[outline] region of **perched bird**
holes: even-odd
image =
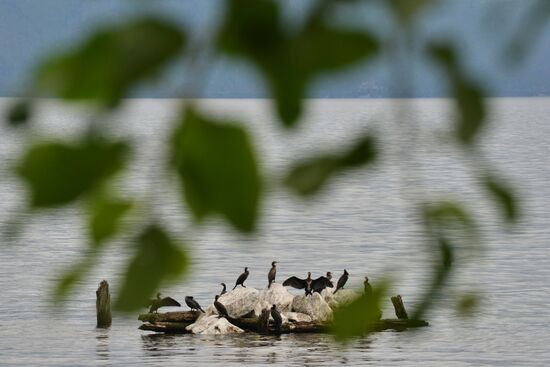
[[[367,276],[365,276],[364,285],[364,294],[369,297],[372,296],[372,291],[373,293],[372,287],[369,282],[369,280]]]
[[[313,281],[311,277],[311,272],[308,272],[308,277],[305,279],[301,279],[295,276],[293,276],[287,279],[283,282],[283,286],[290,286],[297,289],[305,289],[305,294],[307,295],[311,295],[313,290],[312,285]]]
[[[214,305],[217,311],[219,316],[218,316],[219,318],[224,317],[229,318],[228,312],[224,305],[220,302],[218,301],[219,295],[216,295],[215,298]]]
[[[220,296],[226,293],[227,293],[226,290],[226,284],[224,283],[219,284],[223,286],[222,292],[221,290]]]
[[[322,290],[328,287],[333,288],[331,287],[335,287],[328,276],[332,277],[331,273],[329,271],[326,278],[325,276],[321,276],[317,278],[312,281],[312,286],[311,286],[314,292],[322,293],[321,292]]]
[[[349,273],[344,268],[344,272],[342,276],[338,279],[336,290],[335,289],[334,294],[340,289],[342,289],[346,283],[347,282]]]
[[[282,318],[280,313],[277,309],[275,304],[273,304],[271,310],[271,315],[274,320],[276,329],[276,331],[280,333],[281,331],[282,322]]]
[[[333,279],[332,278],[332,274],[331,272],[327,272],[326,274],[326,278],[329,280]]]
[[[244,272],[239,276],[233,289],[234,289],[239,285],[241,285],[243,287],[245,287],[243,283],[247,278],[249,274],[248,267],[244,267]]]
[[[268,274],[268,287],[269,289],[271,285],[275,280],[276,274],[277,268],[276,270],[276,265],[277,261],[273,261],[272,264],[272,266]]]
[[[157,295],[156,299],[153,299],[149,301],[148,306],[150,306],[149,313],[155,312],[159,312],[157,310],[162,307],[169,306],[175,306],[179,307],[182,305],[171,297],[167,297],[161,298],[161,293],[157,293]]]
[[[204,313],[206,312],[204,311],[196,300],[194,300],[193,296],[186,296],[185,299],[185,303],[190,307],[192,311],[195,310],[199,310]]]

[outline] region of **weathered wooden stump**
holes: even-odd
[[[109,286],[107,280],[102,280],[96,292],[96,306],[97,324],[97,328],[109,328],[112,323],[112,319],[110,307],[110,299]]]
[[[404,306],[402,298],[400,295],[396,295],[398,296],[391,297],[391,300],[395,310],[396,315],[398,319],[408,319],[408,315]]]

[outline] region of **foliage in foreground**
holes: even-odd
[[[228,0],[223,20],[212,43],[189,49],[187,33],[183,27],[156,16],[121,21],[115,26],[102,27],[75,47],[41,62],[34,79],[33,92],[93,106],[99,119],[115,112],[129,93],[142,82],[183,59],[190,66],[202,49],[214,46],[217,54],[250,62],[264,78],[274,100],[275,110],[283,127],[291,129],[299,123],[304,99],[311,83],[321,76],[390,55],[390,63],[410,51],[408,47],[415,36],[415,23],[425,9],[438,4],[436,0],[394,0],[374,2],[374,6],[384,7],[392,14],[394,31],[389,39],[365,28],[351,28],[331,21],[330,13],[337,7],[361,6],[359,1],[318,0],[298,28],[288,27],[279,2],[267,0]],[[54,294],[61,301],[93,265],[104,246],[123,233],[121,224],[136,205],[148,198],[121,198],[112,188],[111,182],[125,170],[135,148],[125,139],[108,137],[92,123],[86,133],[75,141],[56,140],[40,142],[27,147],[14,170],[27,185],[32,209],[55,208],[76,203],[83,205],[89,225],[90,245],[83,252],[83,258],[63,275]],[[198,225],[209,217],[218,216],[242,233],[253,233],[261,213],[265,173],[251,137],[242,121],[216,121],[189,102],[184,101],[170,138],[166,167],[178,177],[183,200]],[[449,92],[455,100],[454,140],[476,159],[471,160],[474,172],[481,172],[480,185],[501,206],[505,219],[511,224],[519,217],[516,201],[507,184],[493,174],[478,148],[486,117],[483,87],[463,69],[461,55],[450,41],[422,40],[425,55],[446,77]],[[151,222],[129,237],[132,254],[128,260],[125,279],[117,293],[116,307],[123,311],[132,311],[141,307],[157,289],[187,274],[189,261],[187,240],[175,238],[158,223]],[[459,202],[430,202],[428,198],[418,198],[419,215],[423,220],[430,255],[434,254],[431,285],[412,315],[421,317],[441,293],[456,266],[456,252],[479,245],[476,221],[473,214]],[[343,141],[341,150],[303,159],[290,165],[284,184],[291,192],[311,198],[330,182],[331,177],[347,170],[368,167],[380,154],[376,136],[368,134],[354,141]],[[334,333],[342,340],[367,333],[377,310],[377,302],[371,302],[373,312],[365,312],[361,299],[337,313]],[[14,128],[31,128],[32,100],[21,100],[13,106],[5,120]],[[459,302],[462,309],[472,309],[476,299],[469,294]],[[389,290],[381,284],[375,292],[377,300]],[[517,56],[518,40],[513,39],[510,46]],[[543,1],[534,6],[544,8]]]

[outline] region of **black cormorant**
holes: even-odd
[[[157,310],[162,307],[169,306],[175,306],[179,307],[182,305],[171,297],[167,297],[161,298],[161,293],[157,293],[157,298],[155,299],[150,300],[148,304],[150,306],[149,313],[155,312],[159,312]]]
[[[349,273],[344,268],[344,272],[343,274],[339,279],[337,283],[337,287],[335,291],[334,290],[334,294],[340,289],[342,289],[346,283],[347,282]]]
[[[239,285],[241,285],[243,287],[245,287],[243,283],[247,278],[249,274],[248,267],[244,267],[244,272],[239,276],[233,289],[234,289]]]
[[[206,312],[201,308],[201,307],[196,300],[194,300],[193,296],[186,296],[185,299],[185,303],[190,307],[192,311],[195,310],[199,310],[204,313]]]
[[[226,293],[227,293],[226,290],[226,284],[224,283],[219,284],[223,286],[222,292],[221,290],[220,296]]]
[[[335,287],[328,277],[320,276],[312,281],[312,288],[314,292],[318,292],[319,293],[324,289],[328,287],[333,288],[331,287]],[[329,271],[326,275],[332,277],[330,272]]]
[[[219,316],[217,317],[221,318],[222,317],[229,318],[229,316],[226,308],[222,303],[218,301],[219,295],[216,295],[215,298],[214,305],[217,311]]]
[[[295,276],[293,276],[287,279],[283,282],[283,286],[290,286],[294,288],[301,289],[305,289],[305,294],[308,295],[312,294],[313,289],[312,286],[313,281],[311,278],[311,272],[308,272],[308,277],[305,279],[301,279]]]
[[[275,304],[273,304],[271,310],[271,315],[274,320],[276,329],[276,331],[280,333],[281,331],[282,322],[282,318],[280,313],[277,309]]]
[[[269,289],[271,285],[275,280],[276,274],[277,268],[276,270],[276,265],[277,261],[273,261],[272,264],[272,266],[268,274],[268,287]]]

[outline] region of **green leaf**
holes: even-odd
[[[49,207],[67,204],[85,194],[119,171],[123,168],[128,150],[127,144],[123,142],[110,142],[90,139],[74,144],[62,142],[44,143],[33,146],[27,151],[16,169],[17,173],[29,186],[31,193],[31,204],[35,207]]]
[[[455,228],[459,227],[466,230],[472,237],[477,239],[478,235],[477,227],[475,222],[468,212],[458,204],[453,202],[443,201],[434,203],[424,206],[424,211],[423,216],[430,231],[435,230],[439,233],[441,233],[441,229],[448,228]]]
[[[418,16],[419,12],[420,13],[430,6],[432,6],[438,2],[438,0],[390,0],[385,3],[389,4],[392,10],[397,17],[404,23],[408,23]]]
[[[475,138],[482,129],[485,118],[485,114],[484,95],[480,88],[476,85],[466,80],[455,80],[454,93],[460,114],[460,118],[457,125],[456,130],[457,135],[460,141],[465,144],[472,144]]]
[[[309,83],[320,74],[344,68],[369,58],[378,52],[378,43],[374,36],[366,31],[359,31],[337,28],[325,21],[324,12],[315,12],[299,31],[290,33],[282,18],[279,6],[276,2],[268,0],[231,0],[224,24],[219,34],[219,45],[222,51],[235,56],[244,58],[252,62],[264,76],[268,83],[275,101],[278,114],[285,126],[293,126],[301,114],[302,100],[306,95]]]
[[[343,153],[310,158],[304,162],[293,167],[290,171],[285,180],[285,185],[297,192],[298,194],[306,196],[317,193],[326,183],[332,176],[346,169],[355,167],[373,162],[376,157],[376,150],[374,140],[371,136],[365,136],[348,151]]]
[[[346,153],[341,157],[341,165],[344,167],[355,167],[371,163],[375,160],[377,156],[377,152],[375,139],[372,136],[368,135],[362,138]]]
[[[287,176],[285,184],[301,195],[311,195],[317,192],[338,168],[341,162],[333,157],[319,157],[298,165],[293,168]]]
[[[180,28],[163,20],[151,18],[146,18],[135,20],[116,28],[100,30],[75,49],[59,56],[54,57],[40,66],[37,78],[38,87],[48,92],[52,92],[59,97],[72,100],[92,99],[108,106],[116,105],[119,99],[123,97],[134,84],[157,73],[169,61],[175,58],[182,50],[185,42],[185,38]]]
[[[247,232],[253,230],[257,219],[261,195],[261,180],[255,154],[246,131],[235,124],[223,123],[206,118],[189,108],[185,113],[182,123],[174,133],[172,141],[172,161],[181,181],[185,199],[196,219],[201,220],[205,217],[212,214],[220,214],[236,228]]]
[[[187,269],[189,265],[189,259],[187,254],[181,246],[172,240],[164,230],[160,227],[155,225],[151,225],[138,237],[134,245],[136,252],[125,273],[125,277],[121,288],[119,292],[115,306],[119,310],[127,312],[136,310],[146,305],[153,294],[160,286],[168,282],[178,279]]]
[[[63,273],[61,277],[57,282],[53,292],[53,300],[57,303],[63,302],[78,283],[81,282],[84,277],[90,270],[94,266],[97,255],[94,251],[88,251],[81,260],[73,265]]]
[[[373,287],[373,291],[372,295],[368,296],[364,294],[350,303],[336,309],[334,313],[334,317],[331,332],[338,341],[345,342],[353,338],[366,335],[376,329],[377,322],[381,316],[381,302],[386,296],[389,285],[386,281],[381,283]]]
[[[497,202],[500,204],[503,210],[504,216],[508,221],[512,223],[516,221],[518,217],[518,212],[517,201],[514,194],[508,186],[503,182],[494,177],[488,177],[485,178],[483,183],[485,187],[495,200]]]
[[[466,317],[467,316],[472,316],[478,307],[479,303],[479,295],[475,294],[464,294],[458,301],[456,307],[459,315]]]
[[[31,107],[29,101],[24,100],[20,100],[15,103],[8,111],[7,119],[8,123],[12,126],[17,126],[24,125],[28,120],[31,114]]]
[[[89,225],[91,237],[94,246],[99,246],[103,244],[103,242],[114,236],[118,232],[121,221],[125,214],[129,211],[132,206],[131,202],[126,200],[100,196],[93,199],[90,209]]]
[[[456,268],[456,251],[464,247],[465,244],[477,244],[479,241],[479,235],[477,226],[470,214],[459,205],[452,202],[439,202],[423,206],[423,215],[429,249],[434,258],[433,265],[433,273],[431,282],[413,313],[412,319],[421,319],[426,312],[430,309],[434,301],[442,292],[454,268]]]
[[[461,68],[455,50],[448,44],[430,46],[429,51],[431,55],[444,69],[451,85],[451,89],[457,105],[459,116],[456,122],[456,135],[459,141],[465,145],[469,145],[473,143],[484,125],[485,115],[484,93],[480,87],[469,79]]]

